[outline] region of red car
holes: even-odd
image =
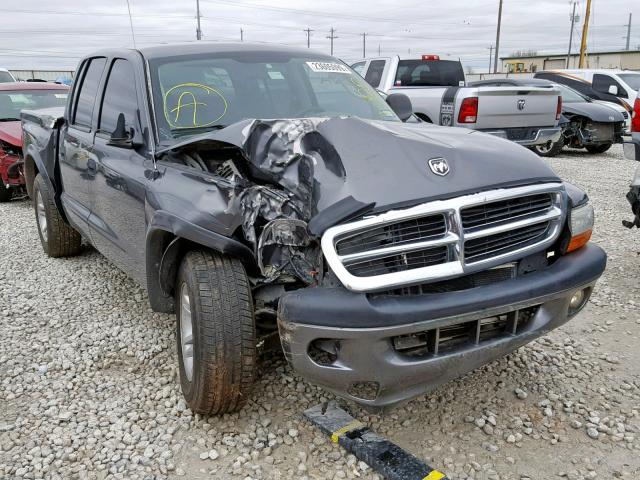
[[[25,183],[22,167],[22,135],[20,113],[23,109],[35,109],[64,106],[67,100],[68,86],[50,83],[10,82],[8,83],[0,83],[0,202],[6,202],[12,198],[14,191],[23,191]]]

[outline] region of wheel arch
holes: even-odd
[[[163,213],[157,214],[146,235],[146,274],[148,295],[151,306],[154,311],[169,313],[173,313],[175,309],[173,294],[175,286],[175,281],[179,266],[185,254],[193,249],[208,248],[221,254],[237,258],[249,273],[257,273],[257,265],[252,250],[238,240],[210,231],[169,214]]]

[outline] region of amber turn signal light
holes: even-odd
[[[590,229],[577,235],[571,237],[567,248],[566,253],[574,251],[582,247],[588,243],[590,239],[592,234],[592,230]]]

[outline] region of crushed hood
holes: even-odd
[[[567,114],[580,115],[588,118],[593,121],[606,123],[613,122],[624,122],[625,120],[622,114],[613,107],[593,102],[567,103],[563,104],[563,114]]]
[[[468,129],[377,121],[349,118],[272,120],[245,120],[222,129],[195,136],[157,152],[162,153],[183,148],[210,148],[216,143],[238,146],[252,166],[254,175],[267,181],[273,181],[291,192],[313,197],[310,207],[316,213],[350,196],[360,202],[375,203],[377,210],[408,205],[435,199],[441,199],[484,190],[560,180],[552,170],[534,153],[512,142]],[[440,157],[446,159],[450,170],[446,176],[435,175],[429,168],[428,160]]]
[[[0,140],[1,140],[10,144],[18,147],[22,147],[22,136],[21,121],[9,121],[7,122],[0,122]]]

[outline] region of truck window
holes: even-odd
[[[608,93],[609,87],[612,86],[616,86],[618,90],[618,97],[628,98],[625,90],[616,80],[611,77],[607,75],[599,74],[594,74],[592,82],[593,87],[596,91],[604,93]]]
[[[79,87],[79,92],[76,97],[77,98],[72,121],[73,125],[81,125],[87,127],[91,127],[91,122],[95,100],[99,84],[106,62],[105,57],[100,57],[91,59],[81,84]]]
[[[632,90],[640,91],[640,73],[634,73],[630,72],[628,73],[624,73],[618,74],[618,77],[622,79]]]
[[[130,125],[135,120],[138,104],[134,79],[134,71],[130,62],[123,59],[116,59],[113,63],[108,77],[102,100],[98,129],[104,132],[111,133],[115,131],[117,120],[120,113],[123,113],[126,121]]]
[[[374,60],[370,62],[369,67],[366,73],[365,79],[368,83],[375,88],[379,87],[382,77],[386,62],[385,60]]]
[[[360,75],[363,76],[364,70],[364,68],[366,64],[366,62],[362,61],[364,62],[357,62],[350,67]]]
[[[447,60],[399,60],[394,86],[458,86],[465,81],[464,73],[460,62]]]

